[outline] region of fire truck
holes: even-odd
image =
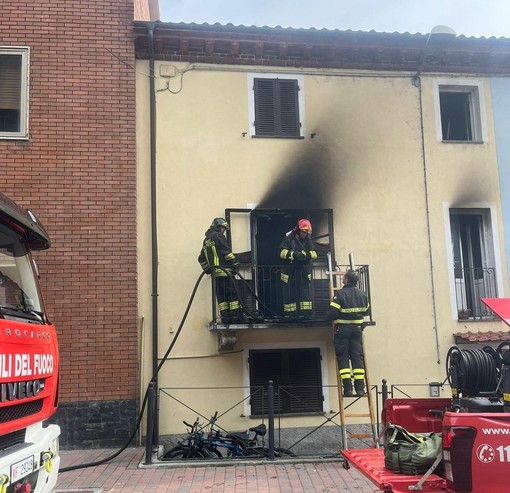
[[[448,375],[453,398],[389,398],[385,402],[381,421],[386,425],[399,425],[409,432],[422,434],[441,433],[442,447],[430,468],[423,475],[413,475],[398,473],[386,466],[384,448],[342,450],[345,468],[354,465],[382,491],[389,493],[402,493],[412,491],[419,491],[435,493],[506,493],[510,491],[507,474],[510,463],[510,343],[501,343],[496,351],[489,347],[464,353],[454,346],[449,353],[450,359]],[[510,326],[510,298],[482,299],[506,324]]]
[[[60,461],[59,452],[59,442],[60,428],[53,424],[48,425],[44,422],[57,411],[58,381],[59,357],[56,330],[48,318],[39,285],[37,268],[30,251],[50,248],[50,240],[44,228],[32,212],[19,206],[0,192],[0,409],[0,493],[50,492],[55,488]]]

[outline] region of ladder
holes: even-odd
[[[366,389],[365,394],[362,398],[357,396],[344,398],[341,379],[339,374],[338,361],[335,354],[335,360],[339,405],[339,412],[342,437],[342,449],[348,449],[348,438],[353,439],[361,439],[372,438],[378,448],[378,439],[377,425],[375,417],[373,397],[372,395],[364,343],[363,344],[363,357],[365,369],[365,379]],[[346,271],[341,271],[336,268],[333,270],[332,262],[330,253],[328,253],[329,284],[330,292],[330,299],[332,299],[336,291],[342,288],[342,278]],[[369,418],[372,432],[369,433],[347,434],[347,420],[355,418]],[[358,413],[347,412],[348,408],[357,401],[367,404],[367,408],[366,412]],[[352,258],[352,254],[349,254],[349,260],[350,268],[355,270]],[[352,401],[346,407],[344,400]],[[333,334],[334,338],[334,325],[332,322]]]

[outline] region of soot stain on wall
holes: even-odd
[[[340,163],[332,160],[327,150],[315,147],[290,158],[288,164],[284,166],[280,174],[275,177],[274,183],[259,203],[257,208],[290,209],[319,209],[332,207],[332,198],[340,172]]]

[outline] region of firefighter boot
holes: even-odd
[[[352,382],[350,378],[346,378],[348,379],[342,379],[343,391],[343,396],[346,397],[352,397],[353,395]]]
[[[356,393],[357,396],[360,397],[364,396],[365,392],[364,379],[354,380],[354,385]]]
[[[232,322],[232,320],[230,310],[221,310],[220,312],[221,322],[226,325],[231,324]]]

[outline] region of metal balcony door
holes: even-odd
[[[477,317],[481,315],[480,311],[481,307],[480,298],[489,296],[485,283],[484,270],[493,263],[489,254],[491,249],[487,248],[487,243],[491,238],[485,234],[483,216],[482,214],[454,213],[451,216],[451,227],[454,264],[455,281],[458,309],[470,309],[473,317]]]

